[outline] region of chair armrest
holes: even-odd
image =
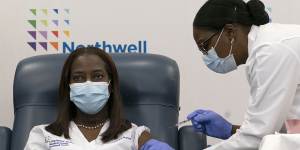
[[[9,128],[0,126],[0,149],[3,150],[10,150],[10,144],[11,136],[11,132],[12,132]]]
[[[179,150],[201,150],[207,148],[207,142],[206,135],[205,135],[201,133],[196,133],[193,128],[192,126],[184,126],[179,129]]]

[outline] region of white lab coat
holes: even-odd
[[[101,134],[107,130],[109,126],[109,120],[105,123],[100,132],[98,137],[94,140],[90,142],[86,139],[77,126],[73,121],[70,122],[69,133],[71,139],[67,139],[62,136],[57,136],[45,130],[46,125],[42,125],[36,126],[31,130],[27,143],[24,150],[138,150],[138,139],[142,132],[146,131],[151,132],[148,128],[144,126],[137,127],[136,125],[132,124],[132,128],[131,128],[124,132],[119,135],[117,139],[108,142],[104,144],[101,140]]]
[[[248,58],[246,64],[246,72],[250,87],[250,95],[247,110],[241,128],[232,137],[209,148],[206,150],[257,150],[262,139],[265,135],[274,134],[275,132],[280,130],[286,120],[291,119],[300,119],[300,46],[300,26],[296,25],[287,25],[270,23],[262,26],[252,26],[251,30],[248,36]]]
[[[275,134],[271,135],[268,135],[264,137],[260,145],[260,146],[259,150],[300,150],[300,134]]]

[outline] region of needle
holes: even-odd
[[[179,122],[176,124],[175,123],[175,127],[179,126],[190,121],[191,120],[187,119],[186,120]]]

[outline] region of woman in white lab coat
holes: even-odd
[[[207,67],[215,72],[224,74],[234,70],[239,66],[245,64],[246,68],[246,72],[250,87],[250,95],[247,109],[244,120],[241,126],[233,125],[216,113],[210,110],[199,109],[189,114],[187,118],[191,120],[195,130],[216,138],[224,139],[225,140],[206,149],[213,150],[251,150],[258,149],[261,142],[264,136],[278,132],[285,123],[289,133],[300,133],[300,54],[300,26],[269,23],[269,17],[265,10],[264,4],[258,0],[250,0],[247,4],[242,0],[208,0],[200,9],[194,19],[193,28],[194,39],[203,55],[203,60]]]
[[[170,146],[157,140],[151,139],[149,129],[143,125],[139,127],[123,119],[118,75],[115,64],[110,56],[102,50],[95,48],[87,47],[89,48],[80,48],[70,54],[65,63],[62,72],[59,90],[59,96],[58,115],[56,121],[50,124],[36,126],[31,130],[25,150],[47,150],[52,149],[60,150],[64,149],[75,150],[163,150],[173,150]]]

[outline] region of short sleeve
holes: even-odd
[[[45,144],[45,140],[46,142],[44,134],[43,129],[45,127],[44,125],[41,125],[33,127],[29,135],[29,137],[25,147],[24,150],[47,150],[48,148],[46,143]]]

